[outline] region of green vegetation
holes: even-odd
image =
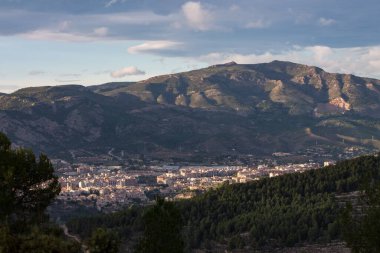
[[[98,228],[93,232],[91,237],[89,240],[88,245],[90,253],[117,253],[119,250],[119,242],[120,244],[118,237],[114,232],[100,228]]]
[[[32,151],[23,148],[15,149],[11,149],[11,143],[7,137],[2,133],[0,133],[0,236],[0,253],[34,252],[39,253],[57,252],[58,253],[79,252],[80,247],[77,243],[66,240],[62,230],[55,225],[48,222],[48,218],[44,213],[46,208],[60,191],[60,188],[57,177],[53,174],[54,170],[48,158],[44,155],[40,155],[39,159],[36,159]]]
[[[46,155],[40,155],[38,161],[31,150],[23,149],[12,150],[10,141],[4,134],[0,133],[0,197],[0,218],[9,222],[14,222],[23,221],[41,214],[54,198],[60,192],[60,188],[57,177],[53,175],[54,169]]]
[[[358,204],[354,206],[349,202],[342,216],[343,236],[348,245],[354,253],[363,253],[380,252],[380,183],[373,180],[367,180],[364,193],[359,200]],[[379,174],[379,171],[375,172]]]
[[[49,224],[46,222],[45,224],[41,224],[30,226],[30,224],[25,224],[23,233],[17,232],[6,226],[2,225],[0,227],[0,252],[3,253],[53,253],[76,253],[80,252],[80,245],[73,241],[67,240],[60,228],[54,224]]]
[[[167,202],[162,199],[157,199],[156,204],[148,209],[143,215],[144,234],[137,247],[137,253],[158,253],[162,252],[171,253],[179,253],[183,252],[184,243],[183,243],[181,231],[182,227],[181,214],[173,202]]]
[[[238,248],[257,249],[292,246],[305,243],[326,243],[335,240],[342,240],[342,225],[340,221],[342,206],[337,200],[337,196],[349,192],[361,190],[360,185],[364,184],[366,178],[370,178],[375,182],[379,181],[380,158],[376,156],[365,156],[351,160],[340,162],[336,165],[299,174],[291,174],[274,178],[268,178],[245,184],[224,185],[192,199],[173,203],[180,211],[184,224],[182,231],[186,251],[196,248],[210,249],[221,245],[225,248],[233,249]],[[138,207],[133,207],[120,213],[71,220],[68,225],[70,229],[84,237],[88,237],[91,231],[98,227],[111,228],[119,232],[127,244],[134,245],[144,230],[144,220]],[[136,238],[126,238],[124,234],[130,235],[134,234]],[[156,216],[165,217],[164,212]],[[164,239],[168,237],[162,234]]]

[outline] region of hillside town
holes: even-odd
[[[58,199],[64,202],[76,203],[79,204],[90,203],[99,210],[104,211],[113,211],[130,204],[147,204],[154,200],[157,194],[170,200],[190,198],[211,188],[215,188],[224,183],[245,183],[250,181],[259,180],[265,177],[274,177],[290,173],[301,173],[305,171],[322,167],[319,163],[308,163],[277,165],[262,164],[255,166],[172,166],[165,165],[161,166],[150,166],[144,170],[132,170],[118,166],[97,166],[82,164],[72,164],[61,162],[61,168],[58,169],[59,179],[62,189]],[[324,164],[326,166],[334,163],[333,161],[329,161]]]
[[[84,159],[84,156],[77,156],[81,152],[76,152],[76,159],[73,163],[60,159],[53,159],[52,161],[61,184],[61,192],[58,199],[64,206],[72,204],[82,206],[90,207],[100,211],[108,212],[117,210],[133,204],[145,205],[153,202],[158,195],[169,200],[185,199],[195,196],[212,188],[216,188],[222,184],[246,183],[268,177],[274,177],[290,173],[301,173],[308,170],[320,168],[333,164],[337,161],[356,157],[369,152],[365,149],[353,146],[347,147],[342,150],[335,150],[328,146],[322,145],[315,145],[314,147],[308,148],[297,153],[275,152],[270,157],[258,157],[251,155],[226,155],[218,157],[209,157],[197,163],[183,162],[178,162],[172,159],[165,161],[157,159],[144,155],[130,155],[126,157],[124,153],[111,149],[106,155]]]

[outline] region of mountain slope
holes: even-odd
[[[287,62],[275,61],[265,64],[239,65],[235,63],[230,63],[222,65],[216,65],[208,68],[182,73],[154,77],[144,81],[119,86],[112,91],[100,92],[105,95],[113,95],[125,92],[137,96],[143,100],[152,103],[166,104],[196,108],[221,109],[229,109],[239,111],[254,111],[267,103],[277,103],[287,109],[290,114],[309,114],[313,115],[338,114],[350,111],[363,115],[380,116],[378,112],[380,99],[380,81],[367,78],[362,78],[351,75],[334,74],[328,73],[319,68]]]
[[[276,61],[271,63],[247,65],[232,63],[212,66],[208,68],[181,73],[154,77],[141,82],[113,83],[87,87],[75,85],[48,87],[25,88],[10,94],[0,95],[0,130],[8,134],[17,145],[31,146],[37,151],[42,151],[55,156],[67,156],[78,150],[94,155],[105,154],[112,148],[118,152],[122,150],[129,154],[145,153],[160,156],[185,156],[225,154],[253,154],[262,155],[280,151],[293,152],[313,146],[317,142],[325,145],[342,147],[353,144],[373,148],[380,148],[380,109],[380,81],[351,75],[331,74],[316,67]]]

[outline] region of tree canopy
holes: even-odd
[[[67,240],[62,230],[55,224],[49,222],[44,212],[46,208],[60,192],[60,187],[57,176],[54,175],[54,169],[50,161],[46,155],[40,155],[38,160],[31,150],[22,148],[12,149],[10,141],[5,134],[0,133],[0,253],[21,253],[25,252],[36,253],[74,253],[80,251],[80,245],[73,241]]]
[[[12,149],[10,140],[2,133],[0,133],[0,216],[1,220],[22,220],[29,219],[38,214],[42,213],[51,202],[60,192],[60,187],[57,176],[54,175],[54,169],[50,161],[46,155],[41,154],[37,160],[32,150],[22,148]]]
[[[93,232],[91,237],[88,243],[88,245],[90,253],[117,253],[119,250],[119,244],[120,242],[116,233],[110,231],[103,228],[99,228],[94,231]]]
[[[361,197],[356,205],[348,204],[342,215],[343,233],[343,237],[347,243],[347,245],[351,248],[353,253],[365,253],[380,252],[380,182],[372,179],[376,178],[376,175],[371,175],[367,180]],[[379,170],[374,172],[378,174]]]
[[[143,215],[144,235],[138,246],[137,252],[142,253],[159,253],[163,252],[172,253],[179,253],[183,252],[184,243],[181,234],[182,226],[181,215],[174,203],[164,201],[164,199],[158,198],[155,205],[147,210]]]

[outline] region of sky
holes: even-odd
[[[93,85],[109,82],[136,81],[162,74],[176,73],[232,61],[243,64],[269,62],[273,60],[283,60],[318,66],[330,72],[348,73],[380,79],[380,26],[380,0],[209,0],[199,1],[165,0],[0,0],[0,92],[9,93],[24,87],[71,84]]]

